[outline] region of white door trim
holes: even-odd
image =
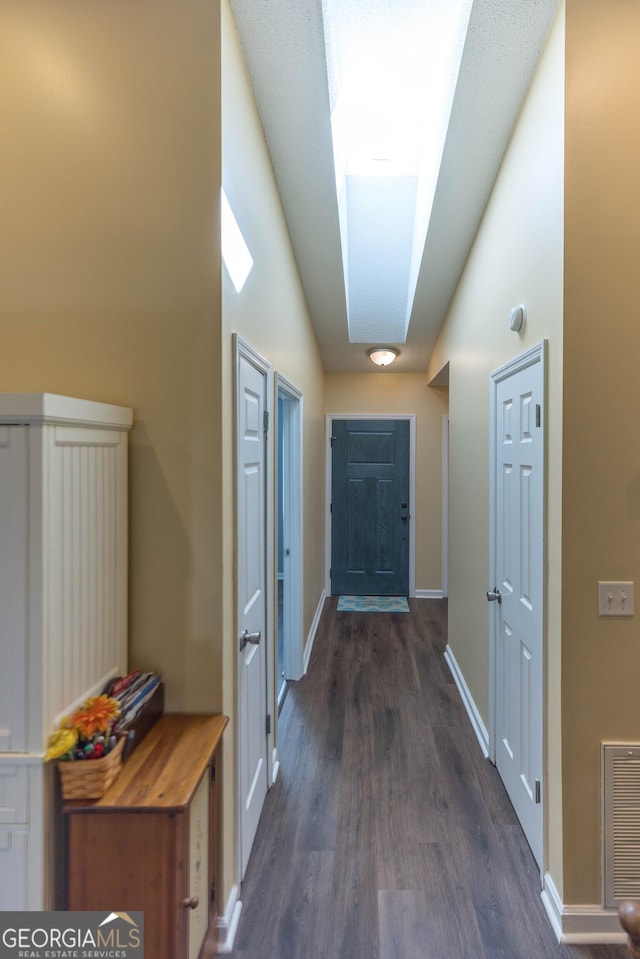
[[[448,542],[449,524],[448,520],[449,498],[449,415],[445,414],[442,419],[442,598],[448,598]]]
[[[325,595],[331,596],[331,580],[330,576],[331,560],[331,489],[332,483],[331,420],[407,420],[410,425],[410,457],[409,470],[410,490],[409,499],[410,517],[409,556],[409,595],[414,598],[416,594],[415,581],[415,557],[416,467],[415,457],[416,437],[416,414],[369,414],[355,413],[350,414],[334,413],[325,415],[326,431],[325,489]]]
[[[240,359],[243,358],[265,375],[265,411],[268,415],[269,427],[266,438],[265,453],[266,504],[265,509],[265,621],[266,671],[265,680],[267,713],[272,716],[271,731],[267,738],[267,785],[272,786],[274,779],[274,768],[277,761],[274,751],[274,720],[275,715],[274,682],[275,673],[273,633],[274,599],[274,528],[273,455],[273,397],[271,364],[237,334],[233,334],[233,352],[234,452],[234,492],[235,544],[234,551],[237,558],[238,505],[237,500],[237,477],[238,451],[237,436],[239,380],[238,375]],[[237,842],[238,885],[242,880],[242,849],[241,808],[242,798],[240,776],[241,766],[239,752],[242,738],[239,732],[236,736],[236,790],[238,815]],[[240,674],[236,666],[237,723],[242,723],[242,711]],[[239,632],[238,627],[241,613],[238,607],[239,597],[236,589],[233,640],[236,652]]]
[[[285,442],[287,446],[286,468],[290,494],[285,503],[284,526],[291,555],[286,558],[287,566],[286,580],[289,588],[285,590],[285,602],[283,613],[285,626],[284,669],[286,680],[299,680],[304,675],[303,660],[304,641],[303,626],[303,574],[304,559],[303,546],[304,542],[303,527],[303,394],[277,371],[275,375],[276,399],[282,394],[287,400],[284,418]],[[274,426],[274,436],[279,436],[278,422]],[[276,696],[279,678],[276,676]]]
[[[537,364],[541,364],[543,388],[543,415],[542,422],[543,436],[541,474],[543,478],[542,505],[543,527],[541,531],[541,542],[543,555],[542,600],[542,622],[544,631],[546,600],[546,499],[546,414],[548,405],[546,401],[546,374],[548,343],[545,339],[492,372],[490,389],[489,486],[490,493],[489,514],[489,556],[488,579],[489,588],[493,588],[497,580],[497,486],[496,465],[498,426],[498,414],[497,391],[498,384],[511,376]],[[496,748],[497,660],[496,641],[498,612],[497,603],[488,603],[489,627],[489,759],[496,764]],[[542,860],[539,864],[542,876],[544,872],[546,821],[545,791],[543,787],[542,794],[542,827],[543,831]],[[544,709],[544,693],[543,689],[542,715],[543,731],[542,735],[543,769],[545,768],[546,716]],[[544,683],[546,638],[543,634],[542,648],[543,652],[542,673]]]

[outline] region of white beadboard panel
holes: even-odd
[[[125,496],[126,435],[111,431],[56,427],[46,438],[49,467],[45,495],[49,519],[45,552],[47,570],[44,627],[48,632],[44,643],[48,658],[45,674],[45,731],[59,714],[84,695],[126,669],[126,524],[121,523],[126,507]]]
[[[24,481],[26,475],[28,451],[26,427],[0,425],[0,752],[21,751],[27,749],[27,704],[26,669],[28,589],[27,550],[28,534],[28,490]]]
[[[68,712],[88,695],[99,692],[109,677],[127,670],[127,435],[133,417],[130,409],[49,394],[0,394],[0,910],[42,910],[53,906],[54,831],[52,793],[54,769],[42,763],[46,740],[61,714]]]

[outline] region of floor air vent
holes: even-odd
[[[623,899],[640,899],[640,745],[603,745],[603,770],[604,792],[603,815],[605,907],[617,907]]]

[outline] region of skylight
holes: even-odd
[[[472,0],[322,0],[332,120],[333,143],[350,342],[403,343],[406,337],[471,8]]]
[[[224,263],[237,293],[240,293],[253,266],[253,259],[235,217],[225,193],[224,188],[221,189],[221,233],[222,255]]]

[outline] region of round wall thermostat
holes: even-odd
[[[523,303],[511,309],[509,313],[509,325],[511,330],[518,333],[521,332],[524,327],[526,318],[526,309]]]

